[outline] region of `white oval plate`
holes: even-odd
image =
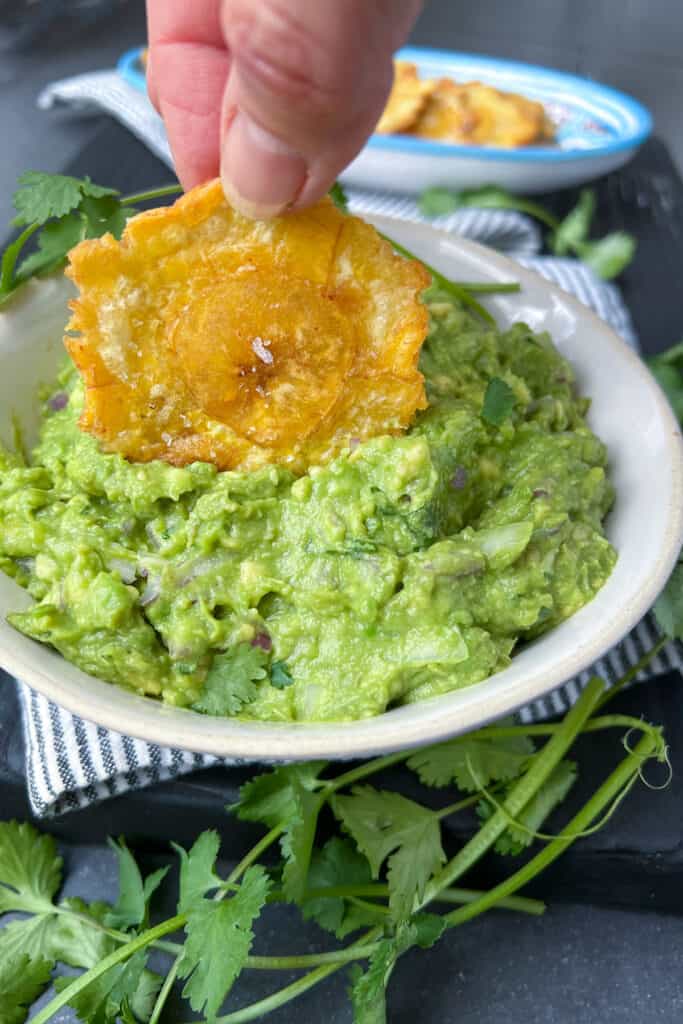
[[[490,184],[500,185],[516,193],[534,193],[578,185],[614,170],[626,163],[651,132],[652,120],[648,111],[630,96],[587,79],[551,69],[496,58],[421,48],[404,48],[396,57],[415,63],[422,78],[448,77],[459,82],[476,80],[541,101],[557,128],[557,144],[511,148],[459,145],[421,139],[405,135],[373,135],[359,155],[339,178],[347,186],[416,194],[431,186],[442,186],[461,189]]]
[[[426,226],[374,217],[377,227],[454,279],[485,281],[520,281],[521,293],[495,296],[487,303],[502,327],[524,320],[535,330],[549,330],[558,347],[574,364],[582,391],[593,397],[590,424],[608,445],[617,500],[608,522],[608,534],[619,555],[613,574],[592,602],[570,619],[520,652],[508,668],[480,683],[432,700],[392,710],[372,719],[338,724],[266,724],[211,718],[134,695],[84,674],[55,652],[17,633],[5,621],[6,614],[30,603],[30,598],[9,578],[0,573],[0,663],[8,671],[59,704],[93,722],[148,741],[233,758],[257,761],[360,757],[433,742],[468,731],[536,699],[581,671],[621,639],[649,609],[670,573],[683,541],[683,450],[679,428],[662,393],[640,360],[609,328],[575,299],[497,253]],[[62,279],[29,284],[0,318],[0,438],[11,444],[15,415],[31,444],[38,425],[37,388],[52,379],[64,356],[60,337],[66,317],[67,284]]]

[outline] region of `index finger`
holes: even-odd
[[[150,53],[148,88],[153,102],[164,120],[178,176],[186,189],[217,175],[219,167],[219,143],[222,97],[228,74],[229,60],[220,24],[220,0],[148,0],[147,6]]]

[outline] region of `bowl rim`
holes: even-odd
[[[427,242],[439,240],[458,247],[491,280],[517,279],[521,285],[541,286],[549,299],[571,307],[578,319],[600,335],[601,342],[616,350],[617,359],[630,361],[653,399],[670,455],[672,478],[665,525],[657,559],[644,586],[611,616],[605,627],[590,640],[556,658],[551,667],[531,668],[523,681],[504,680],[505,669],[476,684],[431,699],[393,709],[371,718],[348,722],[300,723],[249,722],[203,716],[188,709],[173,708],[147,697],[139,696],[70,668],[83,679],[83,686],[63,681],[32,658],[4,644],[0,645],[0,662],[7,671],[54,702],[86,720],[145,741],[225,758],[228,762],[255,761],[262,763],[320,758],[343,760],[432,744],[480,727],[538,699],[588,667],[621,640],[650,609],[676,563],[683,541],[683,442],[680,427],[661,389],[636,353],[603,321],[579,301],[533,271],[484,246],[427,225],[376,216],[368,219],[389,233],[392,226],[408,226]],[[481,687],[498,678],[500,684],[482,698]],[[31,290],[23,289],[24,301],[31,302]]]

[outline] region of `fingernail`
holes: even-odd
[[[293,149],[258,125],[244,112],[238,110],[229,127],[222,144],[221,163],[221,177],[224,191],[230,203],[244,215],[257,219],[266,219],[282,213],[299,195],[306,181],[307,167],[304,158]]]

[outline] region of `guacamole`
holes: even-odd
[[[520,323],[503,332],[482,324],[432,287],[426,294],[432,324],[420,358],[430,404],[405,435],[376,437],[297,478],[281,467],[267,467],[251,473],[221,472],[202,462],[179,469],[159,461],[136,465],[100,450],[96,441],[76,427],[84,393],[72,367],[66,370],[48,403],[40,440],[27,463],[9,452],[0,455],[0,569],[14,576],[36,599],[30,610],[9,616],[16,629],[57,649],[65,658],[103,680],[209,714],[275,721],[354,720],[478,682],[506,665],[516,645],[553,627],[591,599],[609,576],[616,557],[601,527],[614,495],[605,471],[607,451],[584,422],[588,401],[576,395],[572,370],[548,339]],[[508,399],[505,410],[486,413],[493,381]]]

